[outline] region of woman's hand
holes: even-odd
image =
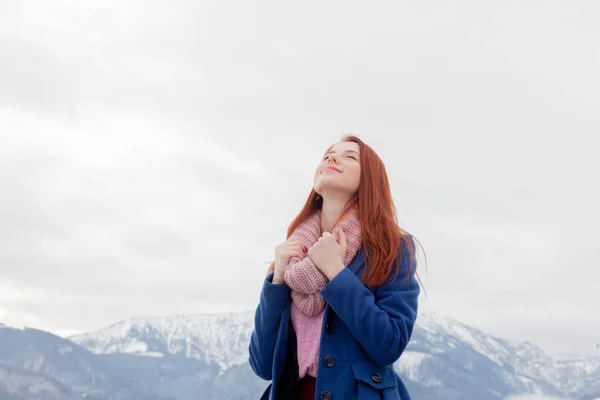
[[[344,262],[347,250],[346,237],[343,229],[340,229],[339,236],[339,244],[330,232],[324,232],[322,236],[308,251],[308,255],[319,270],[331,281],[345,267]]]
[[[290,238],[276,247],[275,252],[275,259],[274,274],[272,283],[277,284],[284,284],[284,273],[291,257],[298,257],[302,259],[305,257],[306,247],[298,240]]]

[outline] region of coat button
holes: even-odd
[[[320,398],[322,400],[332,400],[332,394],[328,391],[323,391],[322,393],[321,391]]]
[[[326,367],[330,368],[334,366],[336,364],[336,360],[335,357],[331,356],[327,356],[324,361]]]
[[[378,373],[372,373],[371,376],[372,381],[375,383],[381,383],[382,379],[381,375]]]
[[[332,323],[326,323],[325,328],[326,333],[331,334],[335,331],[335,325]]]

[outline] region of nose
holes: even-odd
[[[336,160],[334,155],[330,155],[329,159],[328,160],[329,163],[333,162],[331,161],[334,160],[337,164],[337,160]]]

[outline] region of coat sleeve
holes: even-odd
[[[415,278],[416,268],[416,253],[413,259],[412,270],[408,279],[405,278],[409,270],[409,263],[408,252],[404,250],[399,273],[394,280],[381,286],[373,294],[352,271],[346,268],[331,280],[321,291],[322,296],[338,316],[347,326],[355,338],[373,361],[380,366],[390,365],[399,359],[410,339],[417,316],[420,288]],[[414,251],[414,243],[411,239],[412,246]]]
[[[290,294],[290,288],[284,284],[272,284],[273,272],[265,278],[260,296],[260,301],[255,313],[254,324],[254,329],[251,335],[249,347],[249,362],[254,373],[259,377],[266,380],[272,380],[272,370],[274,353],[282,312],[288,301]]]

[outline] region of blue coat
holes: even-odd
[[[348,266],[330,281],[320,292],[326,303],[321,334],[319,360],[315,400],[367,400],[371,399],[396,400],[411,400],[406,387],[391,365],[399,359],[409,342],[417,316],[419,287],[415,278],[416,256],[413,262],[413,271],[408,279],[404,279],[408,270],[408,252],[404,250],[400,270],[396,279],[378,288],[369,289],[359,280],[365,268],[365,257],[361,249]],[[255,314],[255,325],[249,345],[249,362],[255,374],[263,379],[272,381],[260,400],[294,399],[290,392],[298,377],[296,338],[290,317],[291,296],[289,287],[284,284],[272,284],[272,273],[265,278],[260,297],[260,301]]]

